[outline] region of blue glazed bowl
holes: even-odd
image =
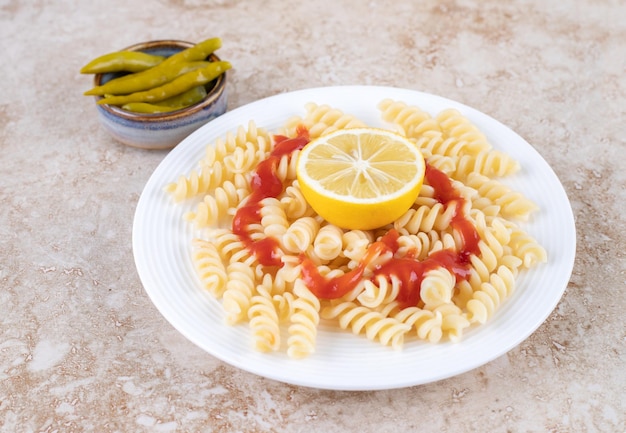
[[[165,113],[148,114],[131,112],[112,105],[105,104],[96,106],[99,119],[103,127],[118,141],[130,146],[147,149],[169,149],[174,147],[194,131],[211,120],[225,113],[227,108],[226,72],[207,85],[207,96],[200,102],[182,109]],[[135,44],[123,50],[140,51],[157,55],[168,56],[194,45],[193,43],[175,40],[161,40]],[[94,75],[94,85],[99,86],[120,75],[112,73]],[[220,61],[219,57],[213,54],[207,59],[211,61]],[[103,97],[97,95],[96,101]]]

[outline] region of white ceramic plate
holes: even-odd
[[[436,381],[474,369],[506,353],[527,338],[542,324],[558,303],[570,278],[575,254],[575,228],[571,208],[564,189],[550,167],[524,139],[494,119],[469,107],[438,96],[397,88],[365,86],[347,86],[309,89],[269,97],[231,111],[197,130],[170,152],[151,176],[138,202],[133,227],[133,247],[137,270],[148,295],[165,318],[188,339],[224,362],[261,376],[296,385],[335,390],[369,390],[399,388]],[[224,324],[221,304],[202,289],[193,269],[190,243],[194,232],[181,216],[193,205],[174,205],[162,187],[195,168],[207,144],[253,119],[257,125],[272,131],[279,129],[290,116],[305,114],[304,105],[311,101],[332,106],[355,115],[372,126],[382,126],[377,105],[383,98],[391,98],[418,106],[434,114],[446,108],[457,108],[480,128],[495,147],[510,154],[520,162],[522,171],[506,182],[539,204],[540,210],[525,227],[547,250],[549,261],[519,275],[516,291],[499,309],[487,324],[470,329],[459,343],[438,343],[406,342],[403,351],[396,351],[345,331],[328,328],[320,328],[315,355],[303,360],[291,360],[283,353],[259,353],[252,350],[247,324],[232,327]]]

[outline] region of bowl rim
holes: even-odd
[[[225,71],[216,78],[213,86],[207,93],[204,99],[192,105],[177,110],[161,113],[138,113],[125,110],[115,105],[103,104],[96,104],[97,107],[106,111],[110,114],[128,120],[138,122],[148,122],[171,121],[190,116],[204,109],[217,101],[224,92],[226,84],[226,76],[227,72]],[[196,44],[186,41],[171,39],[165,39],[140,42],[121,49],[120,51],[144,51],[152,48],[167,47],[169,46],[183,49],[190,48]],[[99,86],[103,80],[104,73],[99,73],[94,75],[94,85]],[[222,60],[214,52],[207,57],[210,61],[214,62]],[[94,96],[96,102],[104,97],[100,95]]]

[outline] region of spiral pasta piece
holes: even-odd
[[[218,229],[211,232],[211,237],[222,258],[228,263],[244,263],[251,267],[259,263],[254,255],[241,240],[238,235],[227,229]]]
[[[495,273],[491,274],[488,282],[482,283],[480,289],[474,292],[472,298],[467,303],[468,319],[471,323],[476,322],[483,324],[493,315],[495,311],[500,305],[513,291],[515,287],[515,277],[509,268],[501,265]]]
[[[511,234],[510,224],[501,218],[496,216],[489,215],[479,210],[474,209],[469,216],[481,238],[490,245],[497,243],[501,244],[503,249],[510,242]]]
[[[458,252],[463,244],[463,240],[460,234],[459,235],[455,229],[452,233],[442,232],[438,239],[432,243],[430,248],[427,252],[428,257],[429,256],[434,253],[439,251],[446,250],[454,252]]]
[[[441,312],[436,311],[434,312],[413,306],[399,310],[393,317],[397,320],[406,325],[409,326],[409,330],[415,330],[415,333],[419,339],[426,340],[432,343],[436,343],[440,341],[443,335],[442,325],[443,323],[443,317]]]
[[[266,139],[262,137],[258,137],[257,143],[247,142],[244,146],[236,147],[231,153],[224,157],[223,162],[224,166],[229,172],[236,173],[246,173],[254,169],[266,156],[270,146],[266,144]]]
[[[322,260],[327,261],[331,261],[339,257],[343,249],[343,237],[344,233],[342,229],[332,224],[326,224],[320,228],[313,242],[313,249],[316,256]]]
[[[386,317],[380,311],[376,311],[353,302],[342,302],[338,304],[326,307],[322,312],[322,317],[326,319],[337,319],[339,326],[343,329],[349,329],[356,335],[363,333],[369,340],[378,341],[384,345],[388,345],[395,349],[399,349],[403,346],[405,334],[410,330],[410,326],[401,322],[393,317]]]
[[[426,182],[422,185],[418,197],[416,200],[425,199],[431,199],[436,201],[434,202],[438,201],[435,196],[435,191],[434,187],[433,187]]]
[[[455,288],[455,291],[453,295],[453,303],[461,309],[465,310],[467,302],[473,297],[474,289],[468,280],[463,280],[458,282]]]
[[[200,239],[194,239],[192,243],[194,249],[192,255],[192,260],[197,273],[204,288],[214,296],[220,298],[225,290],[228,278],[225,267],[218,250],[215,245],[207,241]]]
[[[261,224],[263,228],[263,231],[266,236],[280,239],[287,231],[290,225],[282,205],[278,199],[269,197],[260,201],[261,207]]]
[[[232,154],[238,148],[245,148],[248,143],[253,143],[258,150],[268,151],[270,143],[272,142],[270,134],[263,128],[259,128],[254,121],[249,121],[247,127],[239,126],[235,132],[230,131],[223,137],[218,138],[214,143],[210,144],[205,147],[205,156],[200,162],[200,166],[212,166],[217,162],[222,162],[227,156]]]
[[[260,277],[261,282],[258,284],[263,286],[266,291],[271,295],[280,295],[293,290],[294,282],[301,276],[301,264],[299,258],[296,256],[285,255],[281,257],[281,266],[271,270],[265,268],[265,272]]]
[[[276,175],[283,183],[292,181],[296,180],[296,169],[297,161],[300,151],[301,150],[296,150],[290,155],[285,155],[281,156],[276,167]]]
[[[299,272],[294,272],[294,268],[290,266],[290,269],[283,272],[284,267],[279,269],[275,274],[266,273],[261,277],[261,281],[257,286],[257,292],[262,293],[266,293],[270,296],[280,324],[286,321],[292,316],[294,309],[294,300],[293,289],[295,280],[299,277]]]
[[[396,299],[399,293],[401,284],[399,279],[396,275],[392,275],[388,278],[383,275],[376,275],[373,280],[364,280],[361,284],[360,293],[357,297],[360,304],[366,307],[373,309],[385,304],[389,304]]]
[[[471,324],[466,315],[458,306],[452,303],[449,303],[440,305],[433,309],[433,312],[441,314],[442,318],[441,327],[443,335],[448,337],[450,341],[455,343],[460,341],[463,335],[464,330],[470,326]]]
[[[429,131],[416,139],[416,144],[427,158],[429,162],[436,161],[437,158],[446,157],[451,161],[457,161],[463,157],[475,154],[475,146],[468,141],[460,140],[456,137],[452,136],[447,136],[443,133],[438,131]]]
[[[164,187],[164,191],[172,196],[176,202],[179,202],[202,193],[205,193],[231,177],[220,162],[216,162],[211,166],[205,166],[198,170],[192,170],[188,176],[180,176],[177,182],[169,183]]]
[[[258,294],[251,297],[250,304],[247,313],[254,348],[262,352],[275,351],[280,348],[280,332],[279,317],[273,300],[270,294],[262,286],[257,292]]]
[[[288,322],[295,312],[294,304],[295,302],[295,298],[292,292],[286,292],[279,295],[275,295],[271,298],[273,303],[279,319],[279,323],[283,323]]]
[[[298,359],[309,356],[315,351],[315,344],[317,333],[317,327],[319,320],[320,302],[310,291],[301,280],[297,280],[294,286],[293,294],[296,298],[293,302],[293,306],[294,312],[291,316],[288,331],[287,352],[290,357]]]
[[[480,259],[484,264],[486,268],[489,273],[493,272],[497,267],[503,251],[500,244],[496,242],[490,245],[483,240],[478,241],[478,248],[480,252]],[[496,248],[495,252],[493,248]]]
[[[216,188],[212,195],[207,194],[197,206],[195,212],[188,212],[184,214],[184,219],[193,223],[198,229],[206,226],[216,224],[227,215],[230,210],[234,215],[234,208],[249,195],[248,189],[237,188],[233,182],[227,180],[224,185]]]
[[[477,190],[479,196],[488,199],[492,203],[500,207],[500,212],[503,216],[523,220],[527,220],[530,214],[537,209],[536,205],[522,194],[513,190],[500,182],[478,173],[470,173],[467,178],[466,185]]]
[[[384,99],[377,105],[381,113],[381,118],[386,121],[395,124],[399,126],[408,138],[414,138],[433,131],[439,132],[440,128],[437,122],[433,119],[431,115],[418,107],[409,105],[401,101],[396,101],[389,99]]]
[[[492,148],[486,137],[470,120],[465,117],[456,109],[445,109],[437,114],[436,119],[442,130],[449,136],[453,137],[462,142],[467,142],[472,153],[476,153],[487,150]]]
[[[360,230],[350,230],[345,232],[342,236],[343,254],[353,260],[357,261],[361,259],[370,243],[374,241],[374,237],[368,232]]]
[[[436,154],[434,155],[427,156],[427,161],[429,165],[441,171],[445,174],[449,176],[456,172],[457,168],[457,158],[452,157],[443,155],[438,155]]]
[[[303,252],[313,244],[315,238],[319,231],[320,227],[318,220],[312,217],[302,217],[292,222],[282,236],[281,241],[284,250],[288,252],[295,253]]]
[[[398,245],[398,249],[397,253],[399,257],[410,256],[414,257],[418,260],[424,260],[437,242],[439,242],[440,238],[439,232],[435,231],[431,231],[429,232],[420,232],[416,234],[404,234],[399,236],[397,240]]]
[[[420,297],[424,304],[424,309],[432,309],[443,304],[447,304],[451,302],[456,282],[455,276],[447,269],[443,267],[440,267],[429,271],[425,274],[420,287]]]
[[[472,174],[480,174],[484,176],[495,177],[502,177],[511,175],[518,171],[520,167],[518,163],[508,155],[502,152],[495,150],[483,151],[473,155],[463,155],[456,159],[456,167],[454,171],[449,173],[457,179],[464,181]]]
[[[304,197],[300,188],[297,180],[294,180],[291,185],[287,186],[283,194],[280,198],[280,202],[282,203],[286,216],[292,220],[306,216],[313,216],[314,212]]]
[[[512,231],[510,245],[512,250],[512,254],[520,259],[523,267],[528,268],[540,263],[545,263],[547,260],[547,252],[533,237],[526,232],[516,227]]]
[[[292,118],[288,124],[288,129],[292,134],[297,124],[303,124],[309,131],[310,138],[316,138],[320,136],[336,130],[341,129],[366,126],[365,124],[354,116],[332,107],[328,105],[320,105],[313,103],[309,103],[305,105],[306,113],[303,118]]]
[[[408,234],[422,232],[429,232],[433,230],[445,230],[449,225],[456,212],[456,207],[454,204],[445,206],[441,203],[437,203],[430,208],[427,206],[420,206],[417,208],[411,208],[405,212],[402,216],[393,223],[394,228],[401,234]]]
[[[503,265],[508,268],[515,274],[524,263],[523,259],[515,255],[517,243],[511,245],[513,230],[509,228],[510,224],[505,223],[501,218],[490,218],[490,224],[488,224],[486,216],[480,212],[474,214],[472,219],[474,222],[481,239],[482,244],[478,244],[483,256],[483,263],[491,262],[486,267],[492,271],[497,267]],[[540,254],[544,259],[545,249]],[[530,263],[534,262],[533,258],[528,257]],[[524,253],[520,256],[524,257]]]
[[[256,293],[257,279],[255,269],[249,266],[246,263],[237,262],[228,264],[227,271],[228,280],[226,284],[226,288],[223,294],[223,307],[226,313],[226,320],[228,324],[236,324],[247,318],[248,310],[250,308],[252,296]]]

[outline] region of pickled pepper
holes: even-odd
[[[206,97],[207,93],[205,88],[202,84],[173,97],[160,101],[154,104],[143,102],[132,102],[122,105],[122,109],[129,111],[140,113],[162,113],[169,112],[181,109],[197,103]]]
[[[90,74],[116,72],[126,71],[129,72],[140,72],[155,66],[162,62],[166,58],[163,56],[159,56],[137,51],[121,51],[103,55],[91,61],[81,68],[80,73],[85,74]]]
[[[85,92],[84,95],[91,96],[99,96],[107,94],[119,95],[132,93],[150,89],[166,83],[181,75],[200,68],[208,66],[211,62],[203,61],[195,61],[193,62],[181,61],[168,65],[163,62],[157,66],[140,72],[113,79],[100,86],[95,87]]]
[[[228,61],[220,61],[218,62],[210,62],[208,66],[192,71],[180,76],[173,80],[160,86],[144,91],[133,93],[128,95],[110,96],[104,98],[97,101],[97,104],[121,105],[132,102],[157,102],[180,94],[194,87],[206,84],[213,80],[232,67]]]

